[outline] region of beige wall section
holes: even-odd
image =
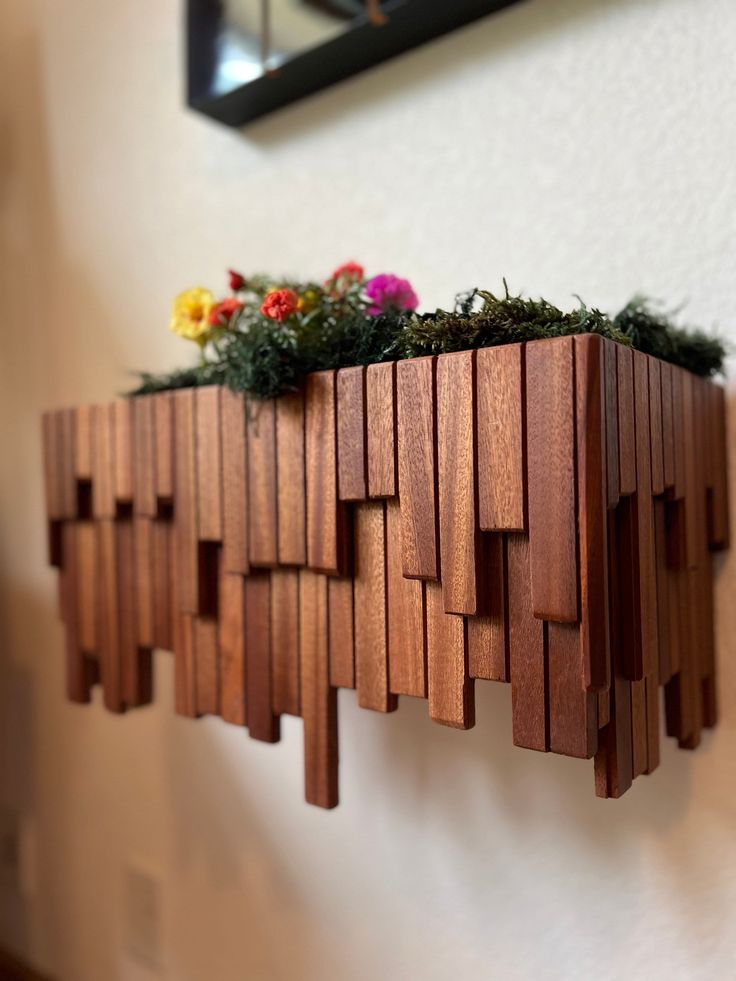
[[[352,693],[341,693],[342,806],[328,815],[302,803],[300,723],[287,719],[283,744],[267,747],[216,721],[190,723],[173,717],[170,660],[157,656],[157,706],[122,719],[65,704],[62,693],[62,636],[55,610],[56,577],[45,567],[38,420],[42,407],[106,398],[127,385],[126,368],[181,364],[191,353],[166,331],[170,297],[187,284],[223,285],[226,265],[320,276],[346,257],[411,276],[426,306],[448,303],[455,289],[502,280],[567,304],[573,291],[610,310],[638,289],[688,306],[692,319],[732,331],[736,258],[736,63],[733,56],[736,10],[732,0],[533,0],[235,133],[181,108],[180,3],[4,0],[0,17],[0,274],[1,280],[0,453],[0,805],[21,815],[25,856],[22,896],[0,882],[0,940],[67,981],[155,978],[126,955],[123,940],[124,869],[135,862],[162,879],[165,977],[177,981],[318,981],[542,979],[724,979],[736,976],[732,914],[736,900],[736,667],[734,660],[734,558],[718,588],[723,723],[694,756],[666,745],[661,768],[618,803],[595,800],[589,764],[512,749],[508,688],[480,685],[477,729],[461,734],[429,723],[425,704],[409,700],[389,719],[357,710]]]

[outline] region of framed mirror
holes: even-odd
[[[238,126],[476,19],[520,1],[517,0],[325,0],[187,0],[187,105],[231,126]]]

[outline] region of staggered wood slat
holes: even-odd
[[[43,428],[50,561],[59,568],[61,613],[66,629],[67,697],[84,703],[100,683],[105,707],[116,713],[146,704],[152,697],[151,650],[172,649],[175,657],[175,708],[183,716],[217,715],[263,741],[278,741],[281,713],[304,718],[306,800],[327,808],[337,804],[337,688],[354,688],[359,705],[382,713],[396,709],[399,696],[426,697],[432,719],[461,730],[475,724],[475,679],[510,682],[514,744],[595,761],[596,793],[616,798],[659,763],[660,688],[664,688],[665,729],[683,748],[694,748],[717,717],[712,555],[729,545],[724,390],[681,370],[590,334],[311,375],[300,391],[266,403],[213,387],[46,413]]]

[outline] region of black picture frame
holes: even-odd
[[[367,15],[356,18],[351,27],[338,36],[292,56],[275,71],[265,74],[223,93],[217,92],[214,87],[218,66],[218,39],[222,27],[224,12],[223,0],[187,0],[186,34],[187,38],[187,104],[193,109],[230,126],[239,127],[266,114],[461,26],[512,5],[521,0],[390,0],[380,6],[386,17],[386,23],[379,27],[372,25]]]

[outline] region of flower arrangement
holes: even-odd
[[[702,331],[684,329],[644,298],[635,298],[614,318],[580,302],[576,310],[565,313],[543,299],[536,300],[511,294],[504,280],[504,296],[477,289],[458,296],[452,310],[417,314],[418,296],[408,280],[387,272],[368,278],[362,265],[353,260],[341,264],[323,283],[276,282],[262,275],[247,277],[235,270],[228,270],[230,295],[218,300],[210,290],[198,287],[183,292],[174,301],[170,326],[176,334],[197,344],[201,353],[199,365],[158,377],[144,373],[134,394],[207,384],[224,384],[259,398],[270,398],[297,387],[302,376],[314,371],[579,333],[596,333],[679,365],[706,377],[721,371],[726,352],[722,341]]]

